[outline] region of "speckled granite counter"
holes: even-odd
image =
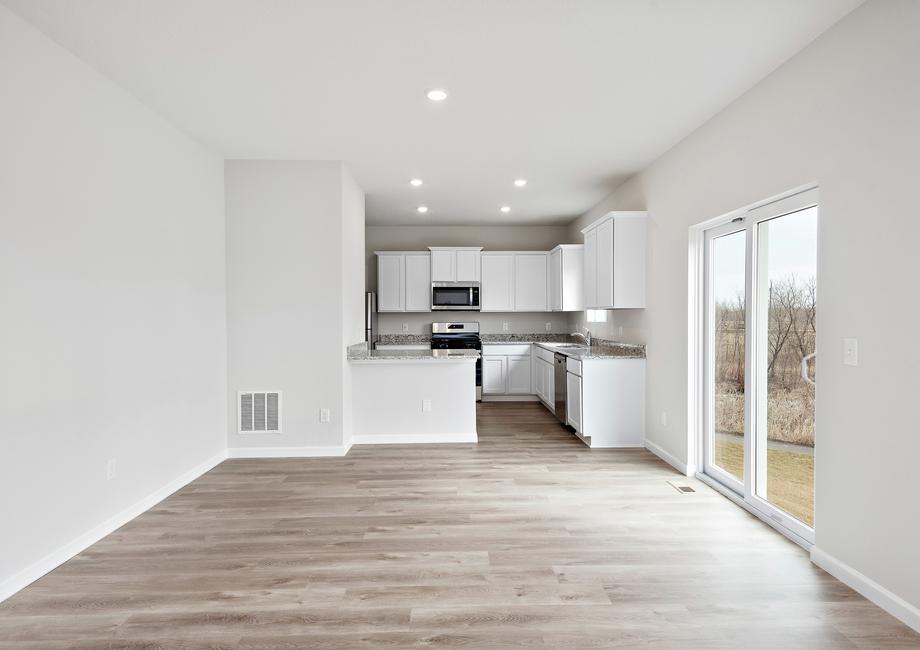
[[[440,361],[474,361],[479,358],[480,354],[478,350],[465,350],[461,349],[445,350],[367,350],[366,346],[350,346],[347,355],[347,359],[352,362],[385,361],[423,361],[427,362]]]
[[[418,334],[380,334],[378,338],[378,344],[385,345],[410,345],[429,344],[431,339],[430,335],[426,334],[416,335]]]
[[[584,341],[577,337],[565,334],[537,333],[529,334],[487,334],[481,335],[483,344],[517,343],[522,344],[531,343],[552,351],[561,353],[573,358],[581,360],[592,359],[644,359],[646,355],[645,345],[626,344],[604,339],[595,339],[590,347],[584,346]],[[578,344],[579,348],[565,348],[557,344]]]
[[[616,343],[610,343],[594,344],[589,347],[568,348],[548,343],[535,342],[535,344],[545,349],[560,353],[572,358],[580,360],[599,359],[645,359],[645,346]]]

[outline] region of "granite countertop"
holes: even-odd
[[[410,345],[429,344],[431,340],[430,335],[426,334],[416,335],[418,334],[380,334],[377,343],[380,345]]]
[[[474,361],[479,358],[480,354],[479,350],[467,350],[463,349],[434,351],[429,349],[423,350],[367,350],[366,345],[362,344],[349,347],[347,357],[348,361],[378,361],[389,360],[412,361],[448,361],[452,362],[461,361]]]
[[[600,359],[646,359],[645,346],[610,342],[596,343],[589,347],[567,348],[543,342],[534,342],[545,349],[560,353],[577,360]]]
[[[552,333],[529,333],[527,334],[487,334],[481,335],[483,344],[518,343],[532,343],[554,352],[558,352],[575,359],[583,360],[588,359],[642,359],[646,357],[644,345],[627,344],[603,339],[595,339],[590,347],[569,348],[559,347],[553,344],[577,344],[583,346],[584,341],[579,338],[568,334]]]

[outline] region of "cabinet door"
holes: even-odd
[[[507,358],[506,370],[507,374],[507,392],[510,394],[532,394],[531,355],[509,355]]]
[[[597,229],[593,229],[585,233],[584,240],[584,273],[583,277],[584,295],[584,308],[589,309],[595,308],[598,304],[597,299]]]
[[[498,311],[505,312],[514,310],[514,297],[513,272],[514,254],[482,254],[481,259],[481,311]]]
[[[501,356],[484,356],[482,359],[482,390],[483,394],[502,394],[506,393],[506,369],[507,357]]]
[[[549,275],[549,308],[553,311],[561,311],[563,308],[562,294],[563,278],[563,253],[562,248],[554,251],[550,254]]]
[[[378,298],[378,312],[395,311],[404,311],[405,300],[404,293],[404,256],[399,254],[391,255],[378,255],[378,280],[377,284]]]
[[[597,295],[597,307],[614,308],[614,261],[613,257],[614,251],[614,221],[610,219],[600,225],[597,229],[597,285],[596,289]]]
[[[480,259],[481,255],[480,251],[456,251],[456,281],[480,281]]]
[[[546,253],[519,253],[514,255],[514,310],[534,312],[547,311],[547,263],[548,259]]]
[[[581,433],[582,431],[582,378],[572,373],[567,373],[567,416],[568,424]]]
[[[443,251],[435,250],[431,252],[431,282],[446,281],[456,281],[456,255],[455,251]]]
[[[430,279],[431,263],[429,254],[419,253],[421,254],[405,254],[405,311],[413,311],[426,312],[430,311],[431,293],[431,283]]]
[[[533,373],[534,387],[534,393],[541,399],[545,400],[545,376],[543,373],[542,360],[535,358],[534,361],[535,368]]]
[[[619,308],[644,308],[646,304],[646,270],[647,224],[645,216],[619,216],[615,218],[613,241],[614,248],[613,259],[614,264],[613,279],[613,306]]]

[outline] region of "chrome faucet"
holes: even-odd
[[[582,338],[585,342],[589,348],[592,344],[592,336],[591,332],[586,328],[582,328],[584,329],[584,333],[579,332],[575,332],[571,333],[571,336],[577,336]]]

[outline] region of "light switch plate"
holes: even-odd
[[[505,331],[505,332],[509,331],[509,323],[507,322],[503,322],[502,327],[503,331]]]
[[[409,331],[409,327],[408,323],[402,323],[402,332],[404,333],[408,333]]]
[[[545,330],[548,332],[552,331],[552,324],[551,322],[547,322],[545,325]]]
[[[330,423],[330,409],[326,408],[322,408],[320,411],[320,423]]]
[[[425,412],[430,412],[432,409],[432,404],[430,399],[423,399],[422,404],[422,411]]]
[[[858,341],[854,338],[845,338],[843,341],[843,361],[844,365],[857,366],[858,364]]]

